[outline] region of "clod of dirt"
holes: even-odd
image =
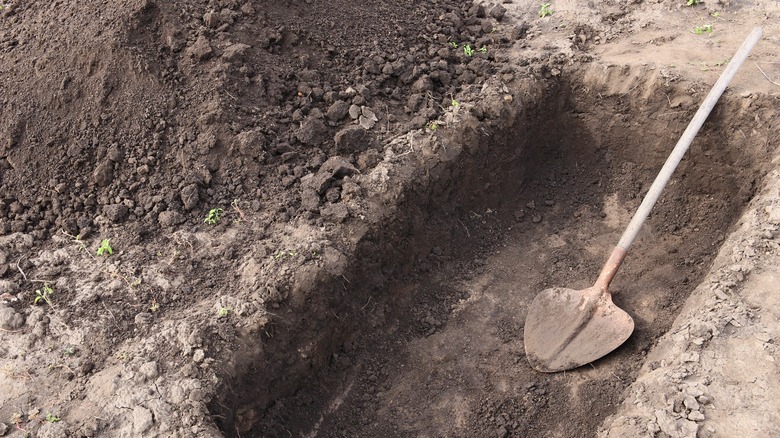
[[[24,325],[25,319],[24,317],[13,309],[4,305],[0,304],[0,328],[13,331],[19,329]]]
[[[361,121],[361,126],[350,125],[336,133],[334,140],[337,149],[340,153],[347,154],[359,152],[366,149],[368,147],[369,143],[366,129],[370,129],[372,124],[362,122],[364,120],[368,120],[364,116],[360,115]]]

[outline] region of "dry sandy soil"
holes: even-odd
[[[342,1],[135,0],[125,1],[0,1],[0,184],[0,436],[77,437],[475,437],[768,437],[780,435],[780,128],[780,4],[775,1],[713,1],[551,2],[552,15],[540,17],[540,3],[517,0],[494,3],[445,0]],[[524,356],[523,327],[529,303],[546,286],[589,287],[688,121],[743,39],[757,25],[765,34],[707,121],[660,200],[612,285],[615,302],[635,319],[637,329],[625,344],[601,360],[566,373],[544,374],[532,370]]]

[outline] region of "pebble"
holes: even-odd
[[[329,120],[334,122],[342,120],[348,114],[350,109],[350,105],[346,102],[342,100],[339,100],[332,103],[326,112],[326,116]]]
[[[134,431],[138,434],[145,432],[150,429],[154,422],[152,414],[150,410],[142,406],[136,406],[133,410],[133,427]]]
[[[349,108],[348,112],[350,116],[353,120],[358,119],[362,112],[360,107],[358,105],[352,104]]]
[[[542,220],[542,216],[540,215],[534,215],[532,218],[532,222],[535,223],[540,223]]]
[[[701,421],[705,420],[705,418],[704,414],[697,410],[698,411],[692,411],[692,412],[688,414],[688,419],[694,421]]]

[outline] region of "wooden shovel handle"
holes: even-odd
[[[607,292],[608,287],[621,265],[627,254],[627,251],[619,246],[616,246],[613,250],[609,258],[605,264],[594,286],[597,290],[603,293]]]
[[[684,132],[648,191],[621,238],[601,272],[595,285],[601,291],[606,292],[610,283],[624,259],[628,250],[632,244],[649,214],[672,175],[677,166],[692,143],[694,138],[716,104],[725,89],[762,35],[763,31],[761,27],[756,27],[748,36],[729,63],[708,94]]]

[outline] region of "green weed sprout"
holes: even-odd
[[[690,7],[694,6],[700,3],[700,0],[687,0],[686,5]]]
[[[35,291],[36,295],[34,302],[35,305],[42,301],[46,303],[53,309],[53,305],[51,301],[51,296],[53,293],[53,289],[47,284],[49,283],[44,283],[43,288]]]
[[[469,57],[473,56],[475,52],[475,50],[469,45],[471,44],[466,44],[463,49],[464,49],[464,54]]]
[[[287,251],[281,250],[274,254],[273,259],[276,261],[284,259],[290,257],[294,257],[298,254],[294,251]]]
[[[693,30],[694,34],[701,35],[705,33],[710,33],[714,30],[712,24],[705,24],[700,26],[696,26]]]
[[[457,42],[452,41],[448,43],[454,48],[457,49],[459,46]]]
[[[539,17],[542,18],[553,15],[553,11],[554,12],[551,8],[551,4],[549,3],[543,3],[539,11]]]
[[[461,104],[455,99],[451,99],[451,106],[456,107],[457,107]]]
[[[221,220],[221,216],[224,211],[222,208],[215,208],[210,210],[207,216],[204,220],[204,223],[211,225],[215,225],[216,224]]]
[[[432,121],[427,124],[427,128],[432,131],[436,131],[437,130],[439,126],[437,122],[433,121]]]
[[[106,255],[113,255],[113,249],[110,244],[110,239],[103,239],[101,242],[100,246],[97,251],[97,255],[99,256]]]
[[[228,316],[231,311],[231,309],[226,307],[220,307],[217,313],[219,318],[223,318]]]
[[[60,421],[61,419],[50,412],[49,411],[46,415],[45,419],[50,423],[55,423]]]

